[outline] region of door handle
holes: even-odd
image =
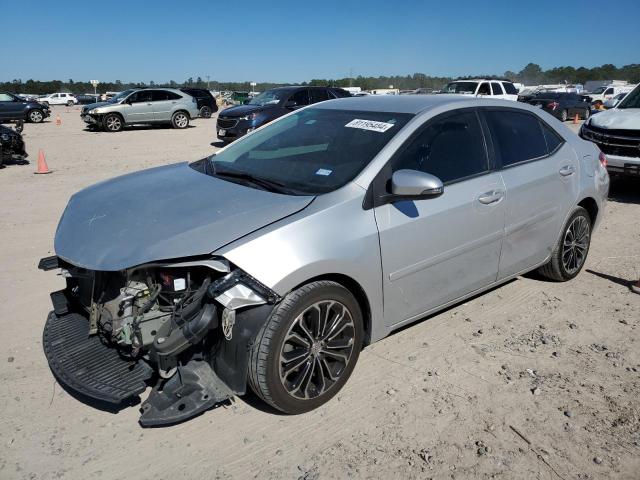
[[[504,192],[499,190],[492,190],[494,191],[487,192],[483,194],[478,197],[478,201],[483,204],[487,205],[495,203],[501,200],[504,196]]]
[[[559,170],[559,174],[562,176],[569,176],[575,173],[575,167],[572,165],[565,165]]]

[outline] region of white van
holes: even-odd
[[[636,85],[620,85],[613,84],[599,87],[588,93],[592,103],[596,106],[603,105],[606,101],[611,99],[619,94],[624,93],[628,93],[633,90]]]

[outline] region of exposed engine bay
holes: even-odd
[[[223,259],[202,259],[170,263],[157,263],[138,266],[125,271],[105,272],[87,270],[70,264],[56,257],[41,259],[39,267],[45,270],[59,268],[62,276],[66,278],[67,288],[51,294],[54,307],[45,327],[44,346],[51,367],[59,380],[85,395],[117,404],[139,394],[146,384],[156,382],[149,397],[142,405],[141,425],[146,426],[163,425],[185,420],[239,393],[245,393],[247,344],[279,298],[275,293]],[[234,337],[237,318],[247,317],[239,334]],[[79,328],[85,330],[81,336],[76,332]]]

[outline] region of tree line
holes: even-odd
[[[537,64],[530,63],[518,72],[507,71],[502,75],[479,75],[484,78],[505,78],[528,85],[568,83],[573,84],[577,83],[582,84],[589,80],[626,80],[632,83],[640,83],[640,64],[631,64],[620,67],[610,64],[592,68],[566,66],[544,70]],[[359,76],[354,78],[324,79],[313,79],[300,85],[345,87],[350,86],[359,87],[365,90],[393,87],[403,90],[422,89],[441,89],[452,77],[434,77],[419,72],[411,75],[399,76]],[[284,83],[259,83],[253,88],[249,82],[229,82],[207,81],[198,76],[195,80],[191,77],[183,82],[170,81],[165,83],[147,82],[123,82],[119,80],[99,83],[98,92],[119,91],[131,88],[158,87],[169,87],[174,88],[187,87],[208,88],[212,90],[249,91],[253,90],[262,91],[279,86],[288,85]],[[78,94],[94,92],[94,88],[89,82],[70,79],[66,81],[56,80],[47,81],[14,79],[8,82],[0,82],[0,91],[7,91],[15,93],[42,94],[57,92],[66,92]]]

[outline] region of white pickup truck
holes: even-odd
[[[621,93],[627,93],[634,89],[635,85],[622,85],[610,84],[612,85],[602,86],[597,88],[587,94],[591,99],[592,104],[597,107]]]
[[[612,176],[633,176],[640,177],[640,85],[638,85],[614,108],[591,116],[581,127],[580,135],[583,139],[594,142],[607,157],[607,169]]]

